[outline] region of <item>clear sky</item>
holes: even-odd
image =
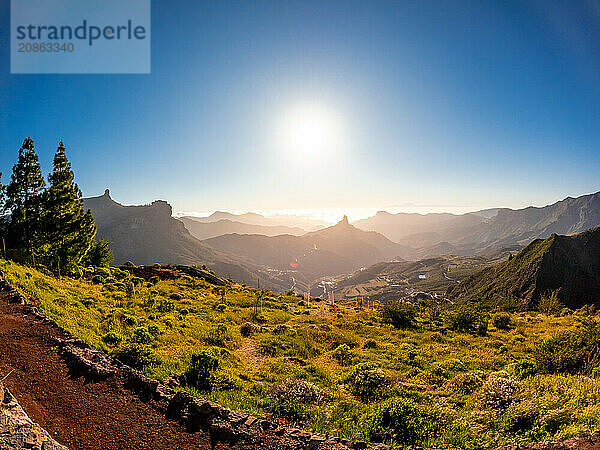
[[[350,210],[416,208],[460,211],[479,207],[543,205],[565,197],[600,191],[600,1],[555,2],[467,1],[242,1],[152,1],[152,62],[150,75],[11,75],[9,63],[9,0],[0,0],[0,165],[5,182],[24,136],[33,137],[46,174],[59,138],[64,140],[84,196],[99,195],[108,187],[115,199],[124,203],[146,203],[159,198],[168,200],[176,211],[341,209]]]

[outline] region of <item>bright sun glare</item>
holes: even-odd
[[[308,157],[317,158],[329,155],[340,145],[340,127],[336,115],[326,107],[316,104],[306,104],[292,109],[283,117],[282,134],[282,145],[296,158],[303,159]]]

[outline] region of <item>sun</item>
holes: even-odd
[[[335,113],[329,108],[317,103],[308,103],[291,108],[283,117],[281,129],[281,143],[291,155],[297,158],[322,158],[331,154],[340,146],[341,134],[339,120]]]

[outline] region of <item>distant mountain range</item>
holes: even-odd
[[[182,222],[172,217],[172,208],[167,202],[158,200],[149,205],[137,206],[124,206],[114,201],[107,188],[104,195],[84,199],[84,207],[91,210],[98,230],[97,237],[108,241],[113,252],[114,264],[122,264],[129,261],[139,264],[165,263],[191,265],[206,265],[222,276],[234,279],[239,282],[254,286],[260,278],[263,286],[283,291],[289,287],[289,281],[277,279],[255,267],[251,267],[237,259],[220,253],[192,236]]]
[[[305,231],[312,231],[329,226],[326,222],[319,220],[297,215],[285,214],[280,214],[268,217],[260,214],[251,212],[240,214],[236,214],[228,212],[217,211],[208,216],[202,217],[188,215],[183,217],[191,219],[201,223],[213,223],[225,220],[252,225],[269,227],[274,226],[280,226],[292,228],[299,228]]]
[[[91,209],[98,227],[98,236],[110,242],[118,265],[130,259],[138,264],[166,263],[207,265],[223,276],[254,286],[260,277],[264,285],[280,290],[293,288],[303,292],[323,277],[347,274],[377,263],[406,260],[415,261],[447,255],[484,257],[495,261],[520,250],[535,239],[548,237],[554,234],[574,234],[600,225],[600,193],[566,199],[542,208],[531,207],[517,210],[498,208],[460,215],[448,214],[392,214],[381,211],[372,217],[350,224],[346,217],[336,225],[305,233],[301,224],[315,227],[316,222],[294,216],[267,217],[254,213],[236,214],[218,211],[207,217],[183,217],[179,220],[173,217],[170,205],[162,200],[143,206],[124,206],[112,200],[107,190],[102,196],[85,199],[85,207]]]
[[[460,215],[446,214],[415,214],[378,212],[375,216],[355,222],[354,225],[360,229],[379,232],[394,241],[415,248],[412,259],[437,256],[450,253],[460,255],[483,255],[495,252],[504,247],[522,248],[534,239],[549,237],[552,233],[563,234],[579,233],[593,227],[600,226],[600,192],[575,198],[570,197],[545,207],[530,207],[516,210],[505,208],[492,209]]]
[[[234,221],[227,219],[221,219],[214,222],[203,222],[194,217],[188,216],[178,217],[194,237],[201,240],[233,233],[242,234],[258,234],[266,236],[275,236],[285,234],[300,236],[306,233],[304,229],[297,227],[291,227],[280,225],[260,225]]]
[[[238,256],[251,263],[270,267],[280,271],[295,272],[299,275],[299,280],[311,281],[321,276],[350,272],[377,262],[400,258],[411,249],[395,243],[378,233],[363,231],[349,224],[345,216],[338,224],[324,229],[299,236],[283,235],[271,237],[256,235],[229,234],[202,241],[214,249],[227,254]]]
[[[587,304],[600,305],[600,228],[595,228],[579,234],[569,236],[553,235],[546,239],[537,239],[531,243],[515,257],[472,276],[453,286],[447,292],[448,297],[474,301],[489,299],[493,300],[513,296],[522,300],[524,307],[532,308],[536,306],[541,297],[555,291],[563,304],[572,308],[577,308]]]

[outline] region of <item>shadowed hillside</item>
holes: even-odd
[[[483,271],[448,289],[448,297],[471,300],[496,299],[508,296],[514,296],[521,299],[526,307],[534,307],[542,296],[554,291],[558,291],[558,297],[563,304],[572,308],[577,308],[583,305],[600,303],[600,227],[572,236],[553,235],[547,239],[534,241],[512,259]]]

